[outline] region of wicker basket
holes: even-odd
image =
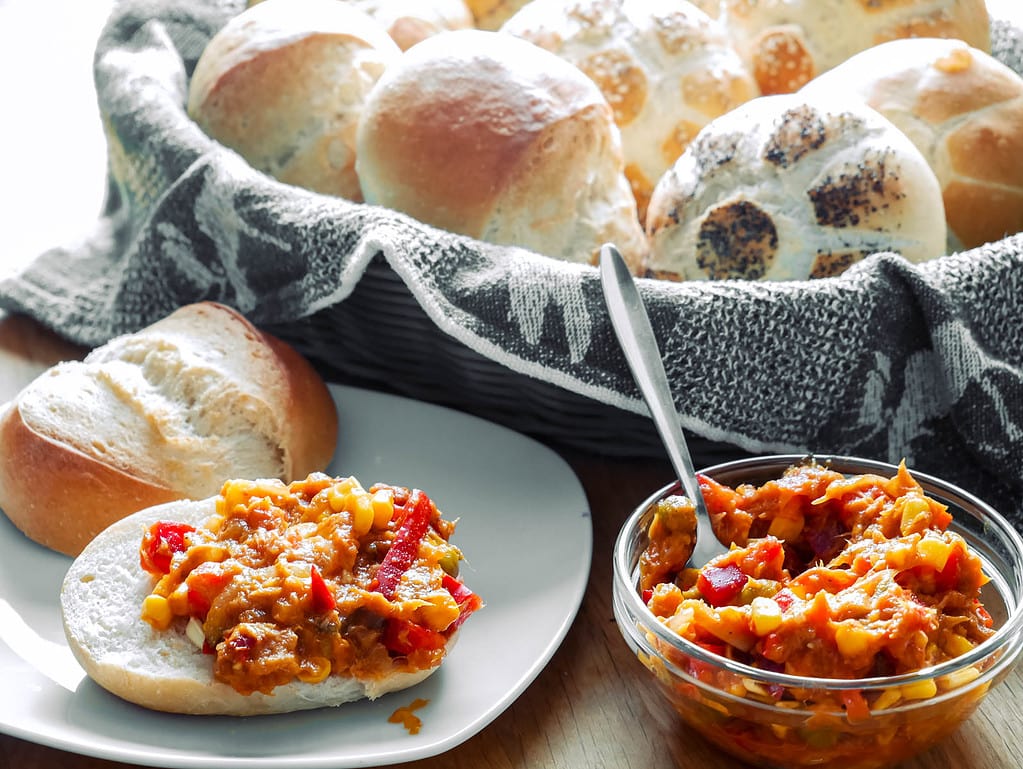
[[[385,391],[465,411],[535,437],[551,445],[614,457],[664,458],[664,450],[650,418],[610,406],[546,382],[513,371],[477,353],[438,328],[382,256],[375,256],[350,297],[301,321],[268,328],[307,356],[329,380]],[[694,461],[701,466],[747,455],[738,448],[688,433]]]

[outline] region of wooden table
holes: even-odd
[[[625,511],[673,476],[667,462],[627,461],[564,451],[589,496],[594,530],[593,564],[587,593],[579,614],[561,648],[536,680],[511,707],[472,739],[445,754],[405,766],[428,768],[503,769],[514,767],[570,769],[605,767],[724,769],[741,766],[683,727],[664,706],[646,673],[621,638],[611,608],[611,548]],[[0,271],[18,266],[43,248],[84,231],[100,205],[103,187],[103,149],[89,73],[92,46],[109,2],[61,0],[0,0],[0,103],[23,108],[8,112],[0,125],[0,140],[5,148],[5,174],[0,181]],[[966,767],[973,769],[1019,769],[1023,762],[1023,670],[1018,669],[987,700],[969,722],[932,751],[903,766],[907,769]],[[8,399],[37,374],[58,360],[82,354],[29,320],[0,314],[0,403]],[[0,734],[0,769],[36,769],[58,766],[68,769],[111,769],[124,765],[68,753]],[[5,684],[0,670],[0,697]]]

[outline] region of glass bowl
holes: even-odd
[[[1023,649],[1023,539],[1001,515],[976,497],[940,479],[910,471],[927,495],[946,505],[954,518],[948,530],[958,532],[981,558],[989,580],[980,596],[993,620],[997,632],[965,654],[932,667],[899,676],[857,679],[799,677],[754,667],[715,654],[671,631],[647,607],[639,594],[639,558],[647,543],[647,532],[656,502],[667,496],[682,493],[677,482],[660,489],[639,505],[622,527],[614,548],[613,604],[616,621],[627,643],[655,678],[666,699],[686,724],[727,752],[754,765],[784,769],[822,765],[861,769],[890,766],[921,752],[944,737],[970,716],[989,690],[1004,679]],[[727,462],[700,472],[731,487],[743,483],[759,484],[780,477],[785,469],[808,458],[801,455],[777,455]],[[889,464],[856,458],[817,455],[815,461],[847,475],[876,474],[891,478],[899,468]],[[843,698],[858,692],[869,705],[869,711],[842,708]]]

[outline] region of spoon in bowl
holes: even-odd
[[[613,327],[630,369],[644,399],[683,490],[695,507],[697,522],[696,546],[691,561],[700,566],[714,556],[727,550],[716,538],[711,527],[709,516],[670,390],[662,359],[645,306],[623,258],[615,246],[606,243],[601,249],[599,264],[601,284]]]

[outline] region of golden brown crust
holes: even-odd
[[[590,260],[604,242],[615,241],[624,255],[636,264],[645,253],[646,244],[625,175],[620,140],[611,108],[594,83],[575,67],[542,49],[510,35],[474,30],[443,32],[414,47],[387,71],[369,96],[358,132],[357,168],[366,201],[406,213],[429,225],[493,243],[520,246],[548,256],[579,262]]]
[[[196,439],[188,451],[172,459],[161,443],[141,444],[117,429],[131,430],[117,422],[109,434],[99,436],[74,419],[74,409],[63,409],[72,416],[43,425],[38,420],[41,410],[48,414],[54,402],[36,397],[33,408],[22,413],[26,397],[40,393],[33,382],[0,413],[0,508],[30,539],[63,553],[74,556],[106,526],[142,508],[195,495],[182,474],[175,474],[172,462],[225,469],[238,464],[241,446],[224,461],[213,457],[208,444]],[[215,388],[235,387],[243,376],[246,397],[262,400],[260,409],[273,415],[276,426],[266,436],[266,448],[257,449],[266,467],[278,466],[278,451],[283,459],[283,480],[290,481],[327,468],[335,450],[338,425],[336,408],[327,386],[308,361],[282,341],[257,329],[237,311],[216,303],[204,302],[187,306],[135,335],[121,337],[96,351],[108,354],[80,365],[94,371],[135,365],[118,356],[135,356],[162,347],[170,339],[188,337],[193,351],[223,345],[222,354],[235,357],[235,369],[220,373]],[[168,416],[167,402],[139,400],[138,406],[151,418],[159,410],[161,419],[173,421],[176,428],[192,417],[189,404],[179,402],[180,412]],[[263,427],[235,422],[216,422],[223,432],[237,430],[243,443],[249,430],[258,433]],[[77,409],[94,405],[101,420],[109,416],[96,396],[84,395],[74,403]],[[211,472],[203,484],[203,494],[215,494],[226,477]],[[88,381],[85,373],[78,379],[63,379],[66,388]],[[190,388],[172,389],[168,391],[185,400]],[[188,365],[178,375],[185,381]],[[252,444],[262,447],[262,435]],[[139,445],[147,448],[124,450]]]
[[[291,452],[290,480],[302,478],[313,472],[325,470],[335,452],[338,430],[338,416],[334,402],[324,381],[307,360],[293,348],[270,334],[263,332],[262,336],[278,358],[283,377],[287,380],[290,405],[288,409]]]
[[[5,459],[0,465],[0,507],[16,527],[32,540],[66,555],[76,556],[93,537],[112,523],[140,509],[178,499],[180,494],[172,490],[139,478],[37,433],[25,424],[16,405],[12,402],[0,416],[0,441]]]
[[[210,137],[241,154],[251,166],[284,182],[357,201],[362,199],[354,164],[354,134],[362,103],[376,78],[402,51],[381,25],[356,8],[329,0],[266,0],[233,17],[211,40],[199,60],[189,85],[188,113]]]

